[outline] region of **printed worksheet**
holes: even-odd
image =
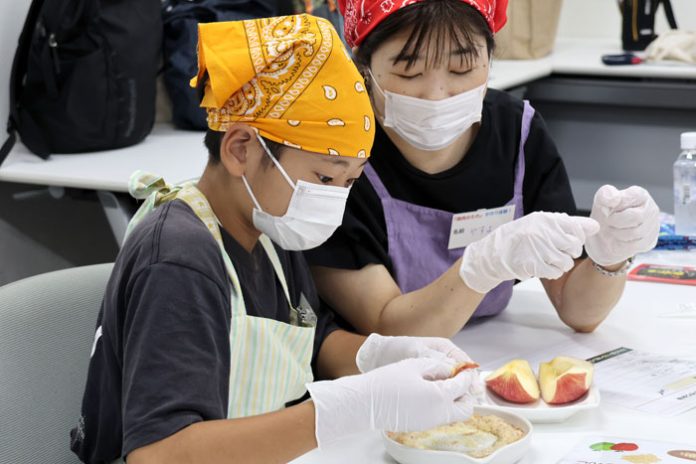
[[[569,342],[544,349],[543,351],[525,354],[520,357],[529,361],[533,369],[537,370],[540,362],[545,362],[551,360],[549,353],[585,359],[593,363],[595,368],[594,382],[601,392],[602,402],[611,403],[648,413],[670,416],[680,414],[696,407],[696,359],[685,359],[649,353],[621,347],[602,353],[594,353],[588,348],[573,342]],[[501,360],[492,365],[499,366],[509,360]]]
[[[696,444],[682,444],[627,438],[596,436],[591,436],[583,439],[568,455],[558,462],[559,464],[685,464],[690,461],[696,461]]]

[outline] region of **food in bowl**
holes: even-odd
[[[388,437],[400,444],[413,448],[440,451],[448,451],[464,453],[474,458],[484,458],[492,454],[500,448],[520,440],[525,436],[525,431],[511,424],[504,419],[496,415],[484,415],[474,414],[468,421],[458,422],[419,432],[401,433],[388,432]]]

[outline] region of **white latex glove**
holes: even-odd
[[[464,253],[460,270],[460,276],[467,286],[480,293],[486,293],[504,281],[516,279],[525,280],[534,277],[538,278],[557,279],[574,266],[574,259],[581,255],[584,244],[588,237],[598,233],[600,226],[594,219],[570,216],[564,213],[535,212],[512,222],[502,225],[485,237],[467,246]]]
[[[472,359],[449,339],[436,337],[383,336],[373,332],[365,341],[359,350],[356,357],[356,363],[359,371],[365,373],[386,365],[412,358],[427,358],[452,363],[452,371],[463,364],[473,363]],[[483,384],[480,380],[480,371],[476,368],[468,368],[458,374],[469,378],[470,388],[465,396],[473,402],[479,404],[481,403],[485,389]]]
[[[473,403],[468,396],[471,380],[468,376],[460,375],[450,379],[454,363],[422,358],[406,360],[379,368],[365,374],[344,377],[331,381],[323,381],[307,384],[307,388],[312,398],[315,408],[316,438],[320,448],[340,438],[363,431],[372,430],[383,430],[401,432],[422,430],[449,423],[468,419],[472,415]]]
[[[643,188],[635,186],[620,191],[610,185],[606,185],[597,190],[590,216],[600,224],[600,232],[588,239],[585,245],[585,249],[589,257],[596,263],[602,266],[619,264],[638,253],[648,251],[655,247],[658,239],[660,226],[658,206],[648,192]]]
[[[463,351],[448,339],[436,337],[383,336],[373,332],[365,341],[357,353],[356,362],[359,370],[364,373],[389,364],[411,358],[428,358],[449,361],[456,364],[468,363],[472,362],[471,358]]]

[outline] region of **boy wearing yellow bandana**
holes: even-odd
[[[374,121],[364,83],[329,22],[306,15],[201,25],[199,29],[199,72],[191,84],[202,89],[210,129],[205,138],[210,160],[199,181],[171,187],[158,177],[138,172],[132,180],[132,194],[146,201],[134,219],[107,288],[98,320],[80,420],[71,433],[71,448],[86,463],[147,463],[286,462],[316,447],[363,430],[413,431],[469,417],[473,397],[481,393],[476,371],[465,371],[452,377],[454,365],[471,360],[447,340],[435,338],[360,336],[340,330],[322,310],[301,251],[321,245],[340,224],[350,186],[361,173],[372,144]]]

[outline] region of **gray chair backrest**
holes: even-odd
[[[73,464],[80,461],[69,449],[69,432],[77,423],[99,308],[113,263],[68,269],[35,276],[0,287],[0,463],[15,464],[49,463],[54,464]]]

